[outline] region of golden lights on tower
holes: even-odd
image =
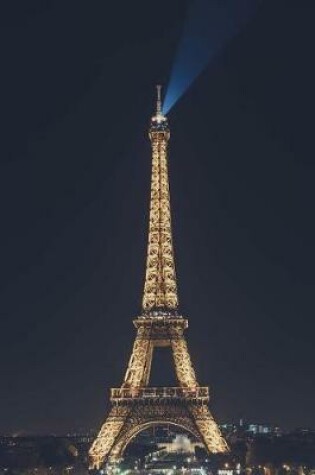
[[[176,310],[178,306],[178,300],[174,253],[172,235],[171,218],[170,195],[168,173],[168,158],[167,151],[170,134],[167,119],[162,113],[161,90],[161,86],[157,86],[157,102],[156,113],[152,118],[149,133],[152,149],[152,163],[151,192],[148,241],[145,281],[143,299],[142,304],[143,310],[148,311],[155,309]]]
[[[188,326],[188,320],[178,314],[178,299],[171,222],[170,196],[168,174],[167,150],[170,133],[167,119],[162,113],[161,87],[157,86],[156,112],[151,121],[149,132],[152,148],[152,167],[148,243],[144,291],[142,305],[142,313],[133,322],[137,332],[123,382],[120,388],[111,388],[111,409],[89,451],[90,467],[99,469],[106,463],[116,463],[120,461],[127,445],[138,433],[149,427],[164,424],[174,425],[188,431],[197,439],[203,443],[208,452],[213,453],[225,452],[229,450],[220,430],[208,408],[209,388],[199,385],[190,356],[184,332]],[[151,364],[155,347],[171,347],[177,380],[177,387],[150,387]]]

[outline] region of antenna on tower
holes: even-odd
[[[162,87],[161,85],[157,85],[156,87],[157,91],[157,100],[156,115],[158,116],[162,115],[162,109],[161,92]]]

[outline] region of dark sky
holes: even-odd
[[[1,208],[0,261],[0,432],[62,432],[75,429],[98,428],[106,413],[109,387],[121,384],[133,340],[132,318],[139,312],[143,284],[150,171],[150,147],[146,131],[153,108],[154,83],[167,82],[185,18],[187,2],[176,0],[108,2],[48,1],[10,2],[10,7],[1,7],[1,147],[0,197]],[[315,6],[314,1],[265,0],[254,19],[221,52],[171,111],[170,173],[177,266],[182,312],[190,318],[189,345],[200,383],[210,385],[213,396],[210,406],[219,422],[243,418],[251,421],[276,423],[284,427],[315,426],[314,336],[315,242],[314,86]],[[169,375],[156,368],[155,384],[167,383]]]

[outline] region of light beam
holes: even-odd
[[[188,12],[186,21],[173,66],[163,106],[163,113],[167,114],[173,106],[186,91],[214,57],[218,54],[227,43],[231,39],[239,33],[243,25],[253,17],[258,5],[263,0],[195,0],[192,3]]]

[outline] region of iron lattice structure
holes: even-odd
[[[137,332],[132,351],[122,386],[111,390],[111,409],[97,437],[90,448],[90,467],[98,469],[106,462],[114,463],[120,460],[127,445],[138,433],[150,426],[168,423],[181,427],[191,433],[204,444],[205,448],[211,453],[227,452],[228,447],[208,408],[209,396],[209,389],[198,384],[183,332],[188,326],[188,320],[178,314],[178,298],[172,236],[170,202],[167,159],[167,149],[170,133],[166,117],[162,113],[161,108],[160,87],[158,86],[157,114],[152,118],[149,134],[152,146],[152,169],[150,215],[146,272],[141,316],[137,317],[133,322]],[[154,388],[149,386],[151,365],[154,347],[171,347],[178,383],[178,387],[164,387]]]
[[[178,307],[178,299],[174,255],[172,239],[170,200],[167,159],[167,147],[170,134],[166,122],[158,123],[156,126],[154,122],[149,132],[152,148],[152,166],[151,189],[150,212],[148,246],[146,268],[146,274],[143,299],[143,309],[146,311],[155,308],[162,308],[174,310]],[[160,110],[156,113],[160,114]]]

